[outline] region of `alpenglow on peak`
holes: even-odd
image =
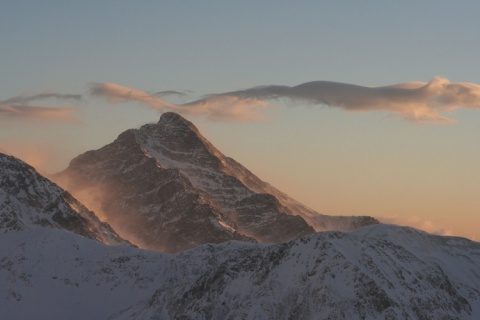
[[[216,243],[234,240],[281,243],[322,230],[351,230],[361,226],[378,223],[376,219],[369,217],[334,217],[318,214],[262,180],[233,159],[225,156],[203,136],[192,123],[176,113],[166,111],[156,124],[147,124],[138,129],[130,129],[123,133],[113,142],[96,151],[90,151],[75,158],[67,169],[58,175],[58,182],[92,208],[101,208],[105,219],[124,237],[141,247],[168,252],[176,252],[206,243]],[[101,191],[95,199],[82,198],[82,194],[89,194],[89,189]]]

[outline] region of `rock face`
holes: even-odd
[[[44,228],[0,234],[0,319],[268,319],[480,319],[480,243],[461,238],[434,236],[411,228],[383,225],[374,225],[347,233],[337,232],[323,232],[306,236],[285,244],[261,244],[233,241],[215,245],[205,245],[172,255],[123,246],[110,247],[63,231]]]
[[[232,245],[221,247],[210,247],[212,256],[225,255],[230,257],[209,268],[192,283],[182,286],[159,287],[149,300],[123,313],[120,319],[128,319],[166,314],[173,318],[218,319],[474,319],[480,315],[480,290],[478,286],[480,276],[477,271],[477,265],[480,261],[480,244],[464,239],[435,236],[413,229],[394,226],[377,225],[349,233],[333,232],[324,232],[304,237],[286,244],[270,245],[265,247],[241,246],[237,249]],[[189,256],[190,261],[196,258]]]
[[[331,217],[320,215],[300,204],[258,178],[233,159],[226,157],[204,138],[193,124],[177,114],[169,112],[162,115],[158,123],[145,125],[138,129],[132,129],[123,133],[112,143],[98,150],[87,152],[72,160],[68,168],[55,177],[56,181],[100,214],[123,236],[142,247],[168,252],[176,252],[204,243],[216,243],[232,240],[245,240],[263,242],[285,242],[321,229],[331,228],[346,231],[368,224],[379,223],[375,219],[367,217]],[[82,198],[92,187],[103,195],[92,201],[88,197]]]
[[[46,227],[67,230],[85,237],[94,239],[106,244],[127,244],[128,242],[122,239],[112,230],[108,224],[102,222],[90,211],[68,193],[46,178],[41,175],[33,168],[20,160],[0,153],[0,233],[20,231],[38,227]]]

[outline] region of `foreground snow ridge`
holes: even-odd
[[[322,232],[303,237],[285,244],[258,244],[234,241],[213,245],[203,245],[176,255],[143,250],[129,246],[111,246],[65,231],[39,227],[0,235],[0,318],[5,319],[478,319],[480,315],[480,243],[461,238],[435,236],[410,228],[385,225],[373,225],[349,233],[335,232]]]

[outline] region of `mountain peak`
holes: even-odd
[[[185,118],[184,118],[180,115],[178,113],[172,112],[168,111],[170,112],[164,112],[161,116],[159,122],[166,121],[172,121],[170,120],[178,121],[185,120]]]
[[[99,150],[91,151],[72,160],[71,164],[61,175],[67,180],[76,182],[65,187],[79,197],[91,188],[100,189],[105,192],[100,199],[84,199],[87,205],[102,208],[106,220],[132,241],[141,247],[170,252],[176,252],[204,243],[216,243],[231,240],[255,240],[261,242],[286,242],[303,235],[314,233],[315,229],[350,230],[362,225],[377,223],[374,219],[361,223],[358,217],[332,217],[321,215],[297,202],[260,179],[234,160],[225,156],[199,132],[195,125],[178,114],[171,112],[162,113],[157,124],[147,124],[138,129],[133,129],[121,134],[117,140]]]
[[[172,112],[166,112],[162,114],[158,123],[160,125],[172,127],[188,127],[191,129],[195,129],[196,131],[196,127],[189,121],[180,115],[176,113]]]

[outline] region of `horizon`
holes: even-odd
[[[107,2],[89,6],[88,2],[65,5],[28,1],[7,4],[0,14],[5,51],[2,57],[5,68],[0,88],[0,150],[18,157],[42,171],[50,173],[62,171],[73,157],[111,142],[124,130],[157,121],[163,112],[176,111],[197,126],[201,133],[226,156],[232,157],[262,179],[320,213],[331,215],[368,215],[390,223],[412,226],[435,234],[461,236],[480,242],[480,178],[478,138],[480,134],[480,77],[476,71],[479,50],[477,13],[480,3],[457,5],[447,1],[405,2],[378,5],[370,1],[355,4],[335,3],[324,4],[279,2],[220,4],[153,3],[136,5],[125,2]]]

